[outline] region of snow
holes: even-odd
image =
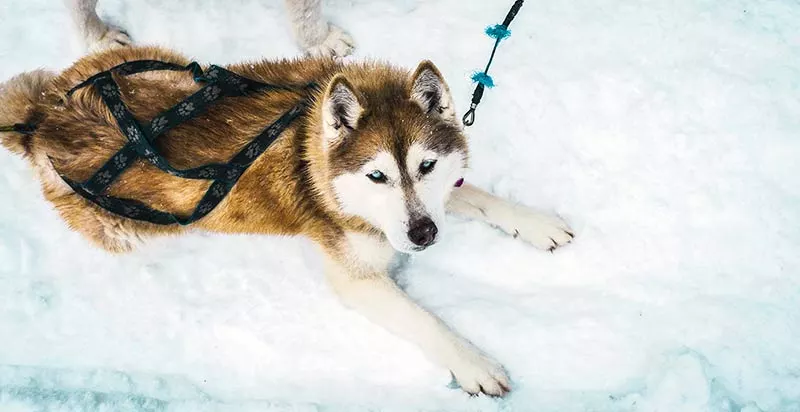
[[[508,399],[471,398],[449,387],[449,373],[429,363],[414,346],[398,339],[338,304],[322,278],[320,257],[309,240],[199,234],[153,241],[130,255],[113,256],[95,249],[64,225],[43,198],[25,163],[3,150],[0,161],[0,411],[289,411],[436,410],[459,411],[800,411],[800,7],[793,1],[689,0],[635,2],[577,0],[526,3],[511,27],[513,35],[502,43],[491,71],[497,86],[487,91],[471,129],[472,169],[466,179],[503,196],[563,215],[578,233],[574,243],[552,254],[538,251],[481,224],[454,218],[442,244],[403,263],[398,279],[412,296],[506,366],[516,387]],[[484,65],[493,41],[483,34],[484,27],[501,21],[512,1],[412,0],[327,0],[327,15],[352,33],[358,44],[356,58],[374,57],[411,67],[429,57],[445,74],[462,114],[473,90],[468,77]],[[125,27],[138,42],[169,45],[202,62],[221,64],[297,54],[280,1],[100,1],[101,13]],[[62,1],[6,0],[0,6],[0,80],[40,67],[60,70],[80,56]]]

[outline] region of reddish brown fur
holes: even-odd
[[[66,91],[91,76],[126,61],[142,59],[154,59],[185,65],[189,60],[168,50],[146,47],[116,49],[84,58],[62,73],[46,82],[46,75],[17,79],[0,96],[0,122],[37,122],[37,130],[31,137],[5,132],[0,139],[12,151],[24,154],[39,172],[44,194],[70,226],[109,251],[128,251],[132,246],[130,240],[157,234],[176,234],[186,230],[179,226],[160,226],[119,217],[106,212],[71,191],[52,170],[45,156],[52,158],[55,169],[74,180],[85,180],[126,142],[109,110],[91,87],[82,88],[67,98]],[[389,132],[378,120],[362,133],[369,143],[341,154],[342,159],[329,159],[318,139],[320,103],[324,88],[314,98],[316,103],[310,113],[295,121],[267,151],[250,167],[224,201],[209,215],[191,226],[217,232],[307,235],[327,248],[334,248],[343,231],[377,231],[359,218],[338,214],[329,183],[336,171],[329,162],[359,156],[352,150],[366,150],[379,142],[378,134]],[[401,128],[409,132],[397,137],[401,143],[425,138],[445,126],[429,119],[408,100],[411,73],[382,64],[343,65],[328,59],[304,59],[232,65],[226,68],[249,78],[275,84],[305,84],[313,81],[325,86],[337,73],[342,73],[367,103],[365,117],[387,118],[388,111],[418,124]],[[226,162],[265,127],[302,98],[297,92],[273,91],[246,97],[225,98],[203,115],[179,126],[157,140],[157,148],[174,167],[187,168],[213,162]],[[184,215],[190,214],[210,184],[206,181],[181,179],[167,174],[144,161],[138,161],[113,184],[108,193],[115,196],[136,199],[156,209]],[[124,77],[115,75],[125,103],[138,120],[146,122],[200,88],[187,72],[157,71]]]

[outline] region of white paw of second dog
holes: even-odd
[[[329,30],[327,36],[319,43],[306,48],[306,53],[310,55],[324,57],[328,56],[337,57],[345,57],[352,53],[355,46],[352,37],[342,29],[335,25],[329,24]]]
[[[130,46],[132,41],[128,34],[118,28],[111,26],[104,26],[104,30],[87,37],[86,40],[87,45],[90,52],[98,52],[110,49]]]
[[[502,230],[511,235],[527,242],[540,249],[545,250],[552,251],[559,247],[571,242],[574,237],[573,231],[569,227],[563,220],[558,217],[541,213],[522,206],[516,205],[509,210],[498,223]]]
[[[505,370],[499,363],[475,350],[470,350],[461,351],[458,361],[455,364],[450,366],[451,372],[455,380],[461,388],[463,390],[473,396],[482,393],[490,396],[499,397],[503,396],[509,392],[511,388],[510,380]]]

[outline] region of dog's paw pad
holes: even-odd
[[[349,34],[337,26],[329,23],[329,31],[327,36],[319,43],[306,48],[306,53],[313,56],[322,56],[345,57],[352,53],[355,46],[353,39]]]

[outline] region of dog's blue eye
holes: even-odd
[[[371,180],[376,183],[385,183],[387,179],[384,173],[380,171],[376,170],[366,175]]]
[[[426,174],[432,171],[436,163],[436,160],[424,160],[420,165],[419,169],[421,174]]]

